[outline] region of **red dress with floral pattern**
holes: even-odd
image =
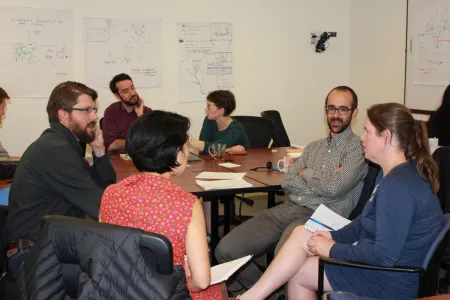
[[[185,191],[168,179],[146,173],[141,173],[129,177],[116,184],[109,186],[105,191],[102,197],[100,210],[101,222],[142,229],[149,232],[159,233],[167,237],[171,241],[173,248],[173,259],[174,265],[184,265],[184,258],[186,243],[187,228],[191,220],[193,206],[197,198],[193,195]],[[193,299],[211,300],[222,299],[222,295],[220,285],[209,286],[207,290],[197,293],[190,293]]]

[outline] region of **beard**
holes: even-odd
[[[336,134],[339,134],[346,130],[349,127],[352,120],[351,116],[347,122],[344,122],[344,120],[338,117],[338,118],[332,117],[334,118],[327,118],[327,123],[330,130],[332,132]]]
[[[95,140],[96,134],[95,130],[96,122],[92,121],[84,128],[81,127],[78,123],[72,122],[72,128],[71,130],[74,135],[79,139],[79,141],[89,144]]]
[[[136,95],[131,97],[127,100],[123,99],[119,94],[119,97],[124,104],[128,106],[138,106],[140,101],[139,96],[140,95]]]

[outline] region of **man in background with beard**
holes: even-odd
[[[105,187],[116,182],[116,175],[106,153],[101,132],[96,126],[97,118],[97,109],[95,103],[97,96],[96,92],[83,84],[75,82],[64,82],[55,87],[50,96],[47,109],[50,125],[36,141],[30,145],[23,155],[16,170],[10,190],[8,218],[3,233],[4,240],[7,244],[7,271],[13,278],[19,274],[19,269],[37,239],[43,217],[47,215],[63,215],[83,218],[85,214],[97,220],[99,211],[100,201]],[[92,166],[84,159],[79,141],[90,144],[93,152],[93,162]]]
[[[303,225],[321,203],[344,217],[348,217],[353,209],[357,204],[363,185],[363,180],[367,172],[367,167],[359,137],[355,135],[350,127],[351,119],[356,117],[358,112],[357,106],[358,102],[357,95],[351,88],[344,86],[338,86],[329,92],[326,98],[324,110],[329,129],[328,137],[313,142],[306,146],[303,153],[289,169],[282,184],[283,189],[289,193],[289,200],[279,205],[264,211],[240,225],[233,230],[221,240],[215,251],[215,255],[220,264],[251,254],[257,256],[264,253],[269,246],[278,242],[276,253],[296,226]],[[262,274],[261,270],[251,262],[237,272],[236,280],[229,285],[229,290],[239,295],[254,284]]]
[[[142,98],[140,98],[135,88],[133,81],[129,75],[123,73],[115,76],[110,82],[110,89],[118,101],[107,107],[104,113],[104,117],[102,123],[103,135],[106,149],[109,151],[125,150],[125,142],[128,132],[135,120],[143,114],[152,110],[145,106]]]

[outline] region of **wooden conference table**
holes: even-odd
[[[185,190],[199,197],[208,197],[211,201],[211,226],[212,230],[211,235],[211,248],[212,254],[217,245],[219,238],[218,230],[219,226],[218,221],[218,197],[232,196],[236,194],[262,192],[268,194],[268,208],[273,207],[275,203],[275,192],[281,189],[281,183],[284,178],[284,173],[261,168],[256,171],[248,171],[248,169],[265,166],[267,161],[271,161],[274,165],[287,154],[288,148],[263,148],[259,149],[249,149],[247,155],[227,155],[223,161],[214,160],[209,154],[195,154],[203,159],[188,166],[182,176],[172,176],[172,181]],[[221,190],[206,191],[197,185],[195,178],[199,173],[204,171],[217,172],[246,172],[244,179],[252,185],[252,187]],[[120,157],[120,153],[110,153],[111,162],[117,174],[117,182],[138,172],[131,160],[126,161]],[[230,169],[217,165],[223,162],[230,162],[240,165],[240,167]],[[225,220],[230,220],[230,202],[225,201]],[[6,188],[10,186],[11,179],[0,180],[0,188]],[[228,232],[230,224],[225,222],[225,232]],[[88,161],[93,161],[88,158]]]
[[[287,148],[263,148],[259,149],[249,149],[247,155],[229,155],[222,161],[215,160],[208,154],[195,154],[202,158],[202,160],[189,165],[181,176],[173,176],[171,180],[185,190],[199,197],[208,197],[211,201],[211,250],[213,254],[219,240],[218,227],[218,201],[220,197],[232,196],[236,194],[262,192],[268,194],[268,208],[273,207],[275,202],[275,192],[281,189],[281,183],[284,178],[284,173],[261,168],[256,171],[248,171],[248,169],[265,166],[267,161],[271,161],[274,165],[287,154]],[[245,172],[246,176],[244,178],[247,182],[251,183],[253,187],[245,188],[236,188],[221,190],[206,191],[197,185],[195,177],[202,171],[217,172]],[[110,155],[112,164],[117,174],[117,180],[119,181],[138,172],[130,160],[127,161],[121,158],[117,152]],[[240,167],[229,169],[218,165],[223,162],[230,162],[240,165]],[[231,220],[229,205],[229,201],[225,201],[225,220]],[[230,224],[226,221],[224,231],[228,233]]]

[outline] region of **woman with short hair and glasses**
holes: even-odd
[[[208,149],[211,144],[218,143],[225,144],[227,148],[226,152],[243,153],[249,146],[249,141],[244,128],[239,122],[233,119],[230,115],[236,108],[236,103],[234,94],[230,91],[226,90],[217,90],[210,93],[207,97],[207,105],[205,109],[206,116],[204,120],[199,139],[188,138],[192,147],[204,153],[208,153]]]

